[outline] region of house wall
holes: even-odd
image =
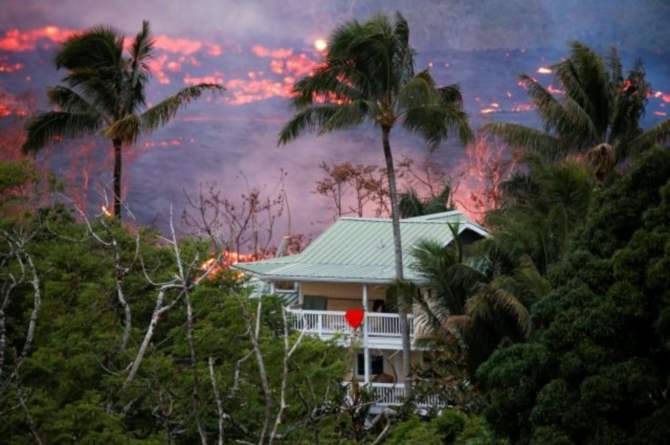
[[[401,372],[402,374],[402,351],[382,350],[370,349],[369,352],[371,355],[383,355],[384,359],[384,374],[389,377],[390,377],[397,383],[402,383]],[[413,366],[421,364],[423,359],[421,351],[412,351],[411,356],[411,362]],[[382,377],[370,375],[371,381],[379,381],[383,383],[394,383],[392,382],[385,382]],[[353,359],[351,366],[352,371],[357,369],[357,353]],[[350,381],[352,376],[352,372],[348,372],[345,378],[346,381]],[[362,375],[357,375],[357,377],[361,382],[363,378]],[[358,352],[362,352],[361,348]]]
[[[300,282],[300,303],[302,304],[304,295],[321,296],[328,297],[327,310],[338,311],[362,307],[363,297],[363,284],[337,283],[330,283]],[[379,285],[368,285],[368,308],[372,311],[373,300],[380,299],[385,300],[385,286]]]

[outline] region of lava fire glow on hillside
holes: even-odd
[[[170,202],[179,210],[185,204],[185,194],[195,192],[202,183],[218,181],[231,197],[239,196],[249,184],[266,187],[280,168],[288,173],[286,187],[294,222],[302,232],[315,233],[327,222],[327,202],[309,191],[314,189],[320,161],[345,161],[381,165],[383,161],[376,132],[367,126],[318,138],[306,137],[287,147],[276,148],[277,131],[291,114],[290,100],[293,83],[314,70],[329,47],[326,37],[343,20],[367,17],[391,4],[360,4],[353,2],[303,4],[292,1],[265,5],[262,15],[251,5],[210,4],[204,9],[197,3],[174,19],[174,9],[167,4],[148,15],[155,35],[155,55],[149,62],[152,78],[148,96],[149,105],[180,88],[202,82],[222,84],[226,93],[193,103],[164,129],[144,137],[127,150],[124,184],[128,203],[142,223],[164,220]],[[617,14],[616,8],[587,8],[566,25],[557,6],[543,1],[546,18],[543,27],[530,20],[525,28],[511,29],[508,24],[495,25],[496,17],[478,17],[480,30],[458,14],[458,4],[446,9],[430,4],[436,11],[427,18],[421,6],[408,7],[396,1],[390,2],[409,17],[416,54],[416,70],[428,68],[440,84],[459,83],[473,128],[487,122],[508,121],[537,126],[538,121],[519,73],[533,76],[560,100],[565,94],[551,67],[567,55],[566,42],[573,38],[590,38],[604,14]],[[30,0],[25,0],[37,14],[22,14],[19,2],[7,2],[11,14],[0,18],[0,144],[8,147],[2,157],[22,156],[16,147],[24,120],[36,110],[48,109],[44,91],[64,76],[51,63],[57,46],[74,34],[101,21],[124,31],[126,48],[142,21],[141,13],[119,14],[133,8],[119,7],[125,0],[100,5],[96,14],[81,6],[81,14],[66,14],[74,5],[62,4],[63,11],[48,10]],[[455,185],[457,205],[477,219],[496,201],[495,185],[512,161],[510,152],[480,140],[465,149],[451,140],[430,156],[460,182]],[[100,209],[100,194],[110,183],[111,148],[103,140],[93,139],[56,144],[38,156],[38,161],[64,178],[69,192],[92,209]],[[626,68],[640,55],[654,91],[650,94],[644,124],[650,126],[667,117],[670,105],[669,58],[663,52],[635,52],[622,48]],[[399,130],[393,134],[393,147],[398,155],[421,159],[429,152],[421,142]],[[228,20],[228,8],[241,8],[244,13]],[[613,39],[598,44],[627,44],[624,39]],[[603,40],[611,30],[597,28]],[[8,16],[19,17],[15,22],[6,22]]]

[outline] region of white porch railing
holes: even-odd
[[[373,383],[366,385],[360,384],[361,389],[367,387],[371,389],[373,398],[377,406],[398,406],[404,403],[406,396],[404,384],[400,383]],[[445,406],[446,404],[436,393],[422,397],[414,402],[418,408],[432,408]],[[350,387],[350,383],[344,383]]]
[[[297,330],[303,330],[308,334],[314,334],[322,337],[326,337],[338,334],[351,334],[352,330],[346,320],[344,311],[324,311],[293,309],[287,309],[291,319],[292,327]],[[367,333],[368,337],[401,337],[399,319],[399,315],[390,313],[372,313],[366,312],[361,330],[367,329]],[[413,316],[408,314],[409,333],[413,336],[414,331]]]

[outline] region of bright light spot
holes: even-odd
[[[314,41],[314,46],[317,51],[323,51],[327,48],[327,44],[326,40],[322,39],[323,38],[319,38]]]
[[[549,68],[545,67],[539,67],[537,70],[538,73],[543,74],[551,74],[552,72],[553,71]]]
[[[112,216],[112,212],[110,210],[109,211],[105,205],[102,205],[101,208],[102,213],[107,217],[111,217]]]

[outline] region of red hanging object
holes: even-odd
[[[345,314],[345,318],[350,327],[354,329],[358,328],[362,324],[364,317],[365,313],[363,309],[348,309]]]

